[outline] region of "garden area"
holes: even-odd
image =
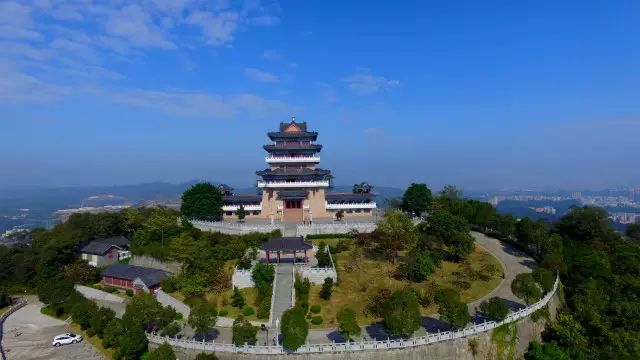
[[[461,300],[467,303],[482,297],[492,291],[502,281],[503,269],[498,260],[479,246],[462,262],[444,260],[440,264],[426,280],[416,283],[396,277],[399,266],[405,259],[406,253],[401,251],[399,262],[395,264],[384,260],[366,258],[357,248],[353,240],[335,239],[318,240],[314,243],[325,242],[335,250],[338,243],[347,248],[337,254],[332,253],[338,275],[338,283],[334,286],[330,300],[325,300],[320,297],[322,286],[311,285],[309,297],[309,306],[319,305],[321,310],[313,316],[320,316],[324,319],[321,325],[312,325],[311,328],[331,328],[337,326],[337,314],[340,309],[349,308],[354,309],[359,324],[368,324],[382,320],[366,310],[370,299],[374,299],[380,292],[393,291],[405,288],[411,288],[421,295],[421,315],[437,314],[438,310],[435,300],[436,290],[444,288],[452,288],[459,291]]]

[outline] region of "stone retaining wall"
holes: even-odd
[[[177,274],[181,272],[182,266],[182,262],[172,261],[165,261],[146,255],[133,255],[130,260],[128,264],[132,265],[150,268],[159,269],[169,272],[173,274]]]
[[[83,295],[85,298],[96,301],[104,301],[113,302],[117,303],[122,304],[124,303],[124,299],[118,296],[104,291],[89,287],[81,285],[75,285],[74,287],[76,291]]]
[[[231,235],[241,235],[251,233],[269,233],[275,230],[280,230],[284,234],[284,230],[281,226],[264,224],[234,223],[221,221],[217,222],[194,220],[190,220],[193,226],[203,231],[219,232]]]
[[[377,226],[375,222],[357,223],[352,223],[334,222],[336,223],[318,224],[320,223],[297,225],[296,230],[296,236],[304,236],[312,234],[345,234],[355,230],[362,233],[369,233],[374,231]]]

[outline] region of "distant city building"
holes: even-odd
[[[546,214],[555,215],[556,213],[556,209],[553,207],[549,206],[546,206],[542,207],[532,207],[528,208],[531,209],[538,213],[542,213]]]
[[[583,196],[582,195],[580,191],[574,191],[576,192],[572,192],[571,197],[574,199],[579,199]]]
[[[612,221],[623,224],[634,224],[640,221],[640,214],[636,213],[620,212],[616,212],[609,215]]]
[[[339,193],[326,191],[331,188],[332,175],[330,171],[316,167],[320,160],[319,153],[323,146],[315,143],[318,132],[308,131],[306,122],[298,122],[294,120],[280,124],[279,131],[267,133],[272,143],[262,146],[268,153],[265,160],[269,168],[255,172],[262,179],[257,182],[257,186],[261,193],[257,194],[233,194],[229,187],[221,188],[223,195],[223,211],[225,219],[236,219],[238,211],[242,205],[247,218],[300,222],[310,222],[316,219],[334,218],[339,211],[345,218],[370,216],[376,207],[370,185],[366,183],[356,185],[353,192]]]

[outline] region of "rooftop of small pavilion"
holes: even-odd
[[[301,235],[300,237],[271,237],[262,245],[261,250],[268,252],[286,252],[303,251],[312,249],[313,245],[309,242],[305,241]]]

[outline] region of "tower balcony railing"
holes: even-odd
[[[237,211],[240,207],[240,205],[224,205],[223,207],[222,205],[222,210],[226,212],[229,211]],[[260,211],[261,209],[261,205],[243,205],[245,211]]]
[[[359,209],[374,209],[378,206],[375,202],[361,203],[330,203],[326,202],[325,206],[327,210],[336,210]]]
[[[316,163],[320,162],[320,156],[312,156],[296,157],[286,156],[282,157],[272,156],[268,156],[264,158],[266,162],[271,164],[272,163]]]
[[[329,180],[319,180],[317,181],[295,181],[291,182],[279,181],[258,181],[257,186],[260,188],[289,188],[322,187],[329,187]]]

